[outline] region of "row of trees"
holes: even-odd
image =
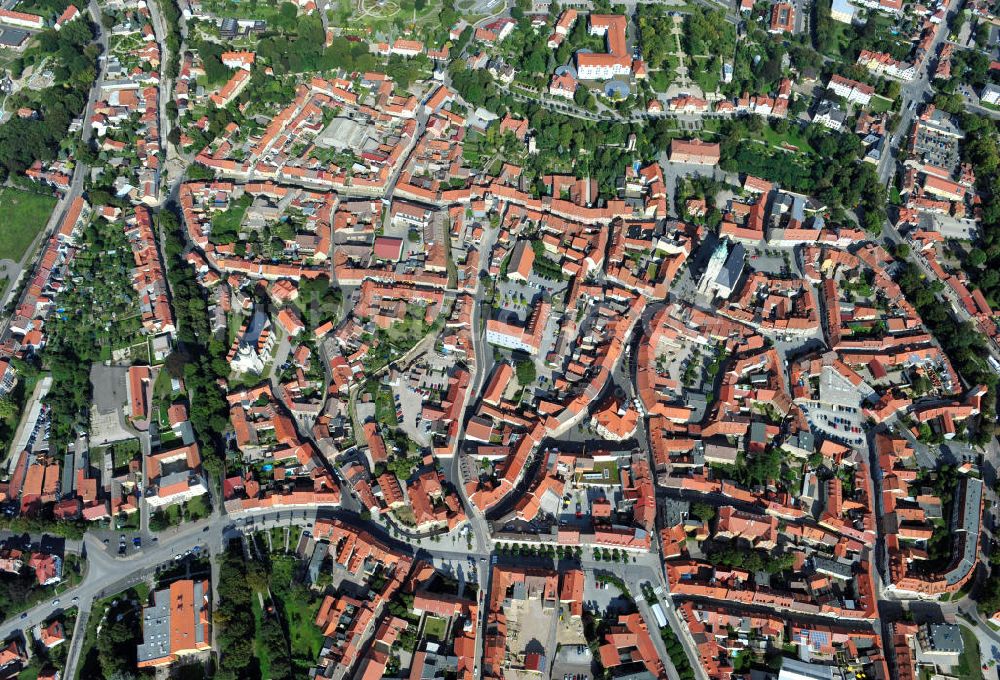
[[[256,628],[252,600],[255,595],[248,581],[249,574],[248,563],[244,559],[243,553],[238,541],[234,541],[223,557],[219,572],[219,580],[217,584],[218,604],[214,612],[213,618],[220,655],[218,671],[215,676],[217,680],[232,680],[259,677],[260,672],[254,651]]]
[[[664,627],[660,629],[660,635],[672,664],[676,670],[680,680],[695,680],[696,676],[686,652],[677,635],[670,627]]]
[[[180,66],[180,47],[181,43],[180,28],[182,19],[180,10],[175,0],[158,0],[160,9],[167,32],[166,39],[167,53],[162,57],[166,60],[165,67],[166,77],[172,79],[178,77]]]
[[[1000,304],[1000,171],[1000,136],[995,123],[986,117],[967,114],[958,109],[959,122],[966,134],[961,144],[961,154],[964,161],[972,165],[977,177],[977,188],[981,201],[980,240],[979,247],[972,250],[966,265],[967,272],[994,308]]]
[[[569,559],[573,558],[580,559],[582,556],[582,548],[578,546],[573,547],[560,545],[554,546],[550,544],[522,544],[514,543],[512,544],[502,543],[497,545],[497,553],[504,555],[516,555],[547,557],[557,557],[560,559]]]
[[[227,349],[223,339],[212,336],[206,300],[202,289],[198,283],[192,266],[183,259],[184,240],[179,219],[170,209],[159,212],[159,224],[166,238],[167,275],[177,322],[177,346],[164,365],[173,377],[183,377],[190,396],[189,417],[203,452],[213,452],[217,455],[204,455],[204,467],[214,475],[221,478],[225,471],[225,452],[222,434],[228,427],[228,408],[218,380],[229,375],[229,367],[225,357]]]

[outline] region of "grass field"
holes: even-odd
[[[427,616],[425,623],[424,631],[426,635],[432,637],[436,640],[443,640],[446,633],[446,620],[440,617],[434,616]]]
[[[45,226],[52,212],[56,202],[55,197],[42,195],[11,188],[0,189],[0,214],[3,218],[0,222],[0,252],[4,258],[19,262],[36,236]]]
[[[879,95],[873,95],[870,106],[873,113],[882,113],[890,111],[892,107],[893,101]]]
[[[801,127],[794,123],[791,123],[787,132],[783,134],[778,132],[769,125],[765,125],[761,137],[768,143],[777,148],[785,148],[785,144],[797,147],[800,152],[812,152],[813,150],[805,136]]]
[[[311,602],[303,598],[292,598],[284,602],[290,633],[292,654],[294,659],[315,663],[323,646],[324,638],[320,630],[315,623],[315,619],[322,601],[316,600]]]
[[[983,680],[983,674],[981,666],[981,660],[979,643],[975,633],[964,626],[960,626],[963,642],[964,650],[959,662],[956,676],[970,680]]]
[[[285,617],[290,643],[293,667],[300,669],[308,669],[318,658],[324,639],[321,631],[315,624],[315,618],[321,604],[321,598],[311,598],[302,586],[291,586],[294,579],[296,561],[294,557],[289,555],[273,555],[271,565],[272,593]]]

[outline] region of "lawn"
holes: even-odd
[[[115,519],[115,526],[117,530],[137,531],[140,527],[140,512],[133,512],[131,513],[120,513]]]
[[[7,187],[0,190],[0,214],[3,218],[0,222],[0,242],[4,258],[19,262],[38,233],[43,230],[54,208],[57,199],[53,197]]]
[[[187,520],[192,521],[208,517],[211,511],[208,500],[208,494],[202,494],[193,498],[187,502],[186,506],[187,512]]]
[[[446,620],[440,617],[429,615],[426,617],[424,631],[425,635],[432,637],[436,640],[443,640],[446,633]]]
[[[361,3],[356,0],[340,0],[329,4],[328,14],[331,25],[341,27],[345,34],[366,32],[370,29],[379,32],[395,34],[411,26],[433,30],[439,27],[440,2],[433,0],[418,3],[417,0],[385,0],[381,3],[374,0],[365,0]],[[360,4],[364,5],[364,11],[359,10]]]
[[[303,598],[290,598],[283,603],[288,623],[291,640],[292,655],[294,660],[305,660],[311,663],[315,663],[323,646],[324,638],[320,629],[314,622],[321,603],[318,599],[313,601]]]
[[[386,333],[391,344],[395,347],[405,348],[404,353],[428,333],[428,325],[423,322],[423,309],[418,307],[409,309],[405,319],[390,326]]]
[[[614,461],[602,461],[594,464],[594,471],[603,475],[606,475],[606,479],[612,484],[616,484],[620,483],[620,477],[618,464]]]
[[[245,194],[236,201],[231,203],[225,211],[217,213],[212,217],[211,226],[211,239],[213,243],[226,244],[235,242],[239,233],[241,224],[252,199],[249,194]]]
[[[839,58],[842,52],[849,44],[851,36],[849,32],[850,29],[848,25],[831,19],[829,23],[832,36],[830,43],[834,48],[825,53],[828,57]]]
[[[769,144],[780,149],[788,147],[783,145],[795,146],[800,152],[810,152],[814,151],[803,133],[803,129],[795,123],[790,123],[787,133],[778,133],[774,128],[769,125],[765,125],[763,129],[762,138]]]
[[[271,552],[284,552],[285,538],[286,529],[283,527],[275,527],[270,530],[271,540]]]
[[[721,80],[721,74],[715,68],[707,68],[710,61],[710,57],[700,55],[693,58],[692,62],[689,66],[689,74],[692,80],[696,82],[702,89],[706,93],[717,91]]]
[[[136,459],[141,452],[141,447],[140,442],[136,439],[125,440],[125,441],[113,444],[109,447],[113,457],[113,466],[116,470],[122,468],[127,468],[132,460]]]
[[[983,674],[981,666],[981,659],[978,639],[973,631],[964,626],[960,626],[963,642],[964,650],[956,670],[957,676],[966,680],[983,680]]]
[[[272,593],[279,610],[284,613],[289,635],[293,667],[306,669],[316,662],[323,644],[324,638],[320,630],[314,623],[321,601],[309,595],[305,588],[300,585],[293,585],[296,557],[289,555],[273,555],[271,561],[271,573]]]
[[[487,148],[487,143],[484,135],[477,133],[471,133],[465,140],[462,153],[463,159],[477,166],[482,162],[489,158],[490,152]]]
[[[893,101],[879,95],[874,95],[871,100],[870,108],[873,113],[882,113],[890,111],[892,109]]]
[[[157,375],[154,385],[154,399],[168,400],[172,395],[172,389],[171,378],[167,370],[160,370]],[[163,417],[165,423],[165,412]]]
[[[207,494],[203,494],[183,503],[174,503],[154,512],[150,519],[150,530],[156,532],[164,530],[170,527],[181,525],[182,521],[195,521],[207,517],[211,512]]]

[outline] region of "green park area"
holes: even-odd
[[[887,98],[880,95],[874,95],[871,101],[870,108],[873,113],[884,113],[889,112],[892,108],[893,100]]]
[[[7,187],[0,190],[0,247],[3,258],[19,262],[37,235],[45,226],[57,201],[54,197]]]
[[[329,4],[332,24],[355,29],[370,28],[377,31],[386,31],[397,33],[412,27],[417,27],[428,23],[432,26],[436,26],[441,12],[441,2],[437,0],[339,0]]]

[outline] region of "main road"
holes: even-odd
[[[950,23],[955,13],[958,0],[949,0],[946,6],[945,20],[936,26],[933,40],[926,51],[924,59],[919,65],[917,77],[913,80],[902,84],[901,91],[900,118],[894,132],[887,141],[885,151],[877,167],[879,176],[883,184],[887,186],[895,174],[899,147],[906,135],[918,106],[932,98],[934,93],[931,84],[931,64],[937,60],[938,49],[948,35]]]

